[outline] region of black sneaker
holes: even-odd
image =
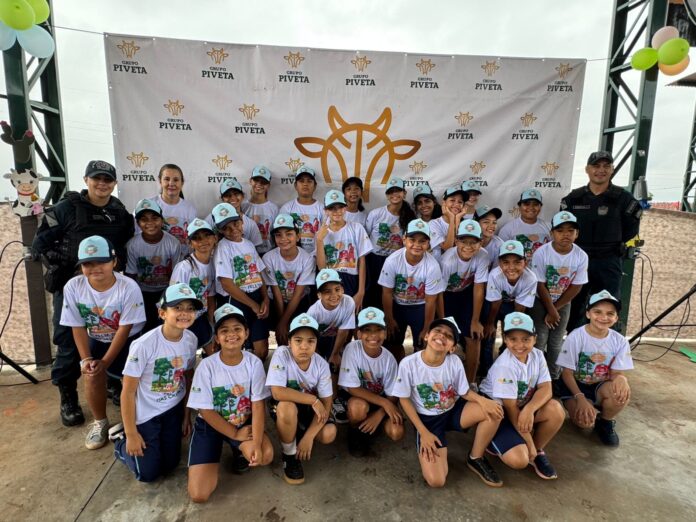
[[[619,437],[614,428],[617,421],[604,419],[600,416],[597,416],[595,423],[594,430],[598,435],[603,444],[612,447],[619,447]]]
[[[555,470],[551,464],[548,458],[544,452],[539,452],[531,464],[535,471],[537,475],[543,479],[548,480],[552,480],[557,478],[557,474]]]
[[[487,486],[499,488],[503,486],[503,483],[499,476],[484,456],[474,459],[469,455],[467,458],[467,465]]]
[[[249,463],[238,448],[233,448],[233,453],[230,467],[232,472],[239,475],[248,472],[250,468]]]
[[[58,386],[60,394],[60,416],[63,425],[69,427],[83,424],[85,421],[84,415],[79,403],[76,384],[64,385],[66,384],[61,384]]]
[[[344,424],[348,423],[348,418],[347,413],[346,406],[344,402],[341,398],[337,398],[333,401],[332,408],[332,414],[335,424]]]
[[[369,443],[370,437],[361,431],[356,427],[350,427],[348,434],[348,450],[350,455],[356,458],[361,458],[367,456],[369,451]]]
[[[288,484],[297,485],[304,483],[304,474],[302,464],[296,457],[296,455],[287,455],[283,454],[282,456],[284,475],[284,479]]]

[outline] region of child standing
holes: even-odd
[[[301,247],[314,256],[316,255],[315,235],[319,229],[321,221],[323,217],[323,208],[320,202],[314,199],[314,193],[317,187],[316,174],[312,168],[305,166],[301,166],[295,173],[295,178],[294,187],[297,193],[297,197],[281,206],[280,212],[291,215],[300,228],[300,235]]]
[[[195,373],[187,406],[198,411],[191,438],[189,451],[188,492],[191,499],[197,503],[206,502],[217,486],[219,465],[224,443],[240,451],[251,467],[269,465],[273,459],[273,447],[265,431],[265,399],[270,395],[265,386],[265,374],[261,360],[243,349],[249,331],[244,314],[235,306],[227,304],[215,310],[215,335],[220,351],[202,360]]]
[[[241,185],[236,178],[228,178],[220,186],[220,193],[222,202],[229,204],[233,207],[239,216],[242,222],[242,236],[253,244],[257,248],[263,245],[262,237],[256,222],[242,212],[242,203],[244,198],[244,194]],[[215,222],[212,213],[206,217],[206,221],[215,228]]]
[[[504,317],[503,335],[507,349],[498,357],[481,385],[481,393],[502,403],[506,414],[489,446],[505,464],[515,469],[523,469],[531,464],[539,477],[549,480],[558,477],[544,450],[560,429],[565,419],[565,414],[560,404],[552,399],[551,378],[542,352],[534,346],[536,338],[533,322],[528,315],[516,311]]]
[[[545,352],[551,375],[554,380],[560,377],[561,370],[556,364],[562,345],[571,310],[571,302],[588,281],[588,255],[573,243],[578,236],[578,225],[576,217],[571,212],[561,211],[553,217],[551,230],[552,242],[543,245],[533,253],[532,268],[538,279],[537,297],[531,313],[537,333],[536,347]]]
[[[193,290],[187,284],[177,284],[168,287],[163,295],[159,312],[164,324],[133,341],[123,372],[123,390],[121,394],[121,410],[123,421],[109,429],[109,439],[115,443],[114,455],[126,465],[139,481],[151,482],[175,469],[179,462],[181,454],[181,439],[188,436],[191,430],[190,417],[184,411],[195,364],[197,343],[194,335],[187,330],[194,322],[196,311],[202,308],[202,302],[197,299]]]
[[[551,240],[550,229],[549,225],[538,217],[542,208],[542,197],[540,192],[535,189],[527,189],[521,194],[518,204],[520,215],[504,225],[498,234],[503,241],[516,240],[521,242],[523,246],[527,263],[531,264],[532,254],[541,246]]]
[[[498,265],[498,259],[500,248],[504,242],[500,237],[496,235],[497,227],[497,221],[502,217],[502,211],[498,208],[482,205],[476,208],[474,219],[478,222],[481,227],[482,233],[482,242],[481,246],[485,249],[489,259],[489,271]]]
[[[197,218],[187,227],[187,233],[192,252],[176,265],[172,274],[170,284],[185,283],[189,285],[203,305],[201,309],[197,311],[195,321],[188,329],[197,337],[197,348],[202,348],[205,355],[211,355],[213,351],[212,337],[213,333],[212,324],[214,319],[213,315],[215,308],[215,268],[212,260],[213,252],[216,242],[216,236],[211,227],[206,221]]]
[[[392,354],[382,346],[386,338],[386,325],[383,312],[377,308],[367,307],[358,314],[357,340],[348,344],[344,350],[338,384],[346,390],[351,396],[347,403],[347,415],[351,426],[348,438],[348,447],[351,455],[359,457],[366,455],[373,437],[382,425],[389,439],[396,441],[401,439],[404,433],[402,416],[397,406],[397,399],[388,395],[396,378],[398,369],[396,360]]]
[[[501,487],[503,483],[486,459],[484,452],[497,430],[503,416],[503,411],[499,404],[476,393],[469,387],[462,363],[458,356],[451,353],[458,342],[459,330],[452,317],[432,321],[424,338],[425,346],[424,350],[410,355],[401,361],[392,391],[394,396],[399,397],[401,406],[417,431],[417,449],[422,475],[430,487],[444,487],[448,472],[447,444],[446,431],[461,431],[476,426],[472,449],[467,458],[467,465],[486,484],[493,487]]]
[[[481,229],[478,223],[472,220],[462,220],[459,225],[456,235],[455,247],[447,251],[440,261],[443,282],[446,286],[440,304],[439,317],[453,316],[463,334],[465,342],[465,366],[467,379],[470,383],[475,381],[480,355],[480,340],[483,335],[483,326],[480,320],[488,275],[488,258],[485,252],[481,250]]]
[[[163,230],[163,218],[161,209],[156,202],[148,199],[142,199],[137,203],[135,211],[135,218],[141,232],[129,240],[126,246],[128,258],[125,274],[136,280],[142,292],[147,320],[143,332],[150,331],[160,323],[157,305],[163,292],[169,284],[174,265],[179,262],[181,255],[181,245],[178,239]]]
[[[309,314],[301,314],[294,318],[290,326],[289,339],[289,346],[279,346],[273,354],[266,383],[272,394],[271,416],[275,420],[282,449],[284,480],[290,484],[302,484],[304,480],[304,472],[301,460],[310,460],[315,439],[324,445],[334,441],[336,436],[336,427],[329,415],[331,408],[333,394],[329,366],[316,352],[319,325]]]
[[[464,202],[466,194],[458,184],[457,186],[448,188],[444,194],[442,208],[442,216],[429,222],[430,229],[432,236],[436,236],[443,239],[438,246],[433,248],[433,253],[438,261],[442,253],[454,246],[456,233],[460,223],[463,218],[465,213],[464,206]]]
[[[188,246],[186,242],[186,227],[196,216],[196,210],[193,204],[184,199],[182,190],[184,182],[184,176],[180,167],[174,164],[164,164],[160,169],[158,175],[161,190],[159,195],[150,199],[156,202],[160,208],[164,219],[165,230],[178,239],[181,245],[183,254],[188,253]]]
[[[322,269],[327,268],[336,270],[340,275],[345,293],[353,298],[357,311],[361,308],[365,292],[366,276],[365,256],[374,249],[363,226],[357,223],[353,223],[345,221],[346,207],[346,201],[342,193],[336,190],[330,190],[326,195],[324,204],[327,221],[319,230],[316,235],[317,250],[316,254],[317,268]]]
[[[213,208],[212,215],[217,229],[224,237],[219,242],[214,254],[215,271],[217,280],[216,291],[220,305],[227,301],[243,311],[250,332],[249,340],[256,355],[264,360],[268,351],[268,329],[264,319],[268,316],[270,303],[266,287],[261,275],[265,267],[252,243],[242,237],[242,221],[236,210],[230,204],[222,203]]]
[[[629,402],[631,391],[624,371],[634,369],[628,342],[620,333],[611,329],[618,320],[621,303],[607,291],[603,290],[589,298],[586,315],[590,323],[573,330],[567,338],[556,363],[563,369],[560,395],[573,423],[582,428],[594,428],[603,444],[615,447],[619,445],[619,437],[615,430],[615,418]],[[597,417],[597,409],[601,410]]]
[[[345,219],[349,222],[358,223],[366,229],[367,212],[364,207],[362,198],[363,188],[363,184],[361,179],[357,177],[349,177],[342,183],[342,191],[347,204]]]
[[[256,166],[253,170],[250,178],[251,194],[248,202],[242,206],[245,215],[255,222],[259,231],[262,243],[257,246],[257,250],[261,256],[273,248],[271,233],[271,226],[279,211],[278,205],[268,199],[268,193],[271,181],[271,172],[266,166]]]
[[[413,192],[413,204],[417,217],[428,223],[433,220],[442,216],[442,207],[441,207],[428,184],[422,184],[417,186],[416,186]]]
[[[130,344],[142,330],[146,320],[141,291],[135,281],[114,271],[117,262],[114,249],[107,240],[99,236],[91,236],[80,242],[78,249],[78,262],[83,274],[71,278],[64,288],[64,298],[60,324],[72,328],[73,337],[79,353],[81,371],[85,378],[85,386],[88,403],[94,416],[94,421],[84,443],[89,450],[103,447],[107,442],[108,420],[106,414],[106,375],[121,380],[123,368],[127,358]]]
[[[414,350],[421,346],[424,334],[424,325],[431,323],[435,316],[438,295],[441,291],[441,269],[436,259],[428,252],[430,236],[429,225],[422,220],[416,219],[408,223],[405,241],[405,247],[391,254],[384,263],[377,283],[382,289],[382,306],[385,313],[388,335],[387,346],[398,361],[404,357],[405,353],[403,344],[407,327],[411,328]]]

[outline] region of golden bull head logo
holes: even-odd
[[[243,104],[243,106],[238,109],[244,116],[246,120],[250,121],[254,120],[255,116],[260,112],[260,109],[255,106],[255,104],[249,105]]]
[[[425,169],[429,166],[422,161],[417,162],[413,161],[415,162],[408,166],[412,171],[414,175],[420,175],[423,171]]]
[[[225,52],[224,48],[217,49],[213,47],[211,50],[205,53],[210,57],[214,64],[218,65],[222,63],[229,55],[229,53]]]
[[[222,171],[224,171],[232,162],[232,160],[228,158],[228,155],[217,155],[214,159],[210,160]]]
[[[569,72],[573,70],[573,66],[572,68],[569,63],[567,64],[559,63],[559,64],[555,69],[558,73],[559,79],[564,80]]]
[[[367,67],[370,63],[373,63],[366,57],[368,56],[359,56],[354,59],[350,62],[354,65],[358,72],[364,72]]]
[[[466,127],[474,118],[475,117],[468,112],[464,113],[465,112],[459,112],[459,114],[454,116],[454,117],[458,122],[461,127]]]
[[[528,127],[532,125],[537,119],[537,117],[535,117],[533,113],[525,113],[521,118],[520,116],[520,120],[522,123],[523,127]]]
[[[486,168],[486,164],[482,161],[475,161],[474,163],[470,164],[470,168],[472,172],[472,174],[477,176]]]
[[[123,54],[127,59],[132,59],[136,53],[140,50],[140,47],[136,45],[134,41],[128,41],[122,40],[121,44],[117,45],[117,47]]]
[[[289,67],[294,68],[298,68],[301,62],[306,59],[301,55],[299,51],[296,53],[290,52],[284,57]]]
[[[432,69],[436,67],[436,66],[437,65],[432,63],[431,59],[427,59],[427,60],[422,58],[416,65],[417,69],[418,68],[422,75],[426,76]]]
[[[132,164],[134,168],[142,168],[149,159],[143,152],[138,153],[132,152],[128,157],[127,155],[127,160]]]
[[[555,176],[556,172],[560,166],[557,163],[553,162],[548,162],[548,161],[543,164],[542,164],[540,168],[545,171],[546,176],[548,177]]]
[[[171,115],[175,117],[180,115],[182,111],[185,107],[184,105],[180,104],[179,100],[173,100],[169,99],[167,104],[163,105],[168,111]]]
[[[288,166],[289,170],[294,173],[301,167],[304,166],[304,162],[300,161],[299,157],[298,159],[289,158],[289,161],[285,162],[286,166]]]
[[[364,183],[364,199],[369,202],[369,190],[372,177],[379,164],[382,175],[380,183],[385,184],[389,180],[396,161],[409,159],[422,147],[419,141],[411,139],[392,140],[388,135],[392,119],[391,109],[387,106],[373,123],[348,123],[341,116],[335,106],[331,106],[328,111],[328,123],[332,133],[327,137],[299,137],[294,140],[295,145],[302,154],[310,158],[320,158],[325,182],[330,183],[332,177],[329,165],[329,157],[338,165],[342,181],[349,177],[348,168],[348,160],[353,159],[353,171],[350,175],[362,178]],[[349,152],[353,158],[346,159]],[[366,154],[370,154],[370,159],[365,159]],[[314,146],[311,151],[307,146]],[[368,167],[363,170],[364,163]]]
[[[500,67],[495,60],[493,61],[486,61],[481,67],[484,71],[488,77],[492,77]]]

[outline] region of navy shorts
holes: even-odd
[[[471,326],[473,311],[473,291],[474,285],[472,284],[460,292],[444,292],[443,296],[444,302],[444,308],[445,316],[453,316],[461,332],[463,337],[471,338]]]
[[[130,345],[131,345],[132,341],[140,337],[141,332],[138,333],[128,338],[126,342],[115,359],[106,370],[107,375],[121,380],[123,376],[123,370],[128,357]],[[96,359],[102,359],[107,352],[111,344],[109,343],[98,341],[91,338],[89,340],[89,345],[91,356]]]
[[[189,447],[188,466],[213,463],[219,463],[221,458],[223,443],[227,443],[232,448],[238,448],[241,442],[224,436],[212,427],[202,418],[197,415],[193,428]],[[247,423],[251,422],[250,418]]]
[[[208,344],[213,340],[213,329],[208,318],[208,313],[207,311],[197,318],[189,329],[193,333],[196,335],[198,348],[202,348]]]
[[[333,350],[336,338],[335,336],[320,336],[317,341],[317,347],[316,352],[324,359],[328,362],[328,358],[329,359]]]
[[[600,387],[610,381],[604,381],[592,384],[585,384],[576,380],[576,383],[579,389],[587,399],[595,405],[599,405],[600,401],[598,395],[598,391]],[[561,400],[573,399],[573,394],[562,379],[559,379],[559,396]]]
[[[311,405],[294,403],[298,412],[297,417],[296,440],[302,439],[306,431],[311,424],[315,416],[315,413]],[[277,411],[278,401],[271,399],[269,401],[269,410],[270,416],[274,422],[277,422]],[[333,419],[330,415],[326,423],[326,425],[335,423]]]
[[[508,417],[504,417],[500,424],[494,437],[488,447],[489,451],[501,456],[514,447],[520,445],[526,445],[525,441],[509,420]]]
[[[269,334],[268,326],[266,320],[260,319],[257,316],[250,307],[235,300],[233,297],[229,296],[228,302],[240,309],[243,313],[249,327],[250,333],[248,343],[252,343],[261,340],[268,340]],[[262,291],[259,289],[251,293],[247,294],[247,296],[260,305],[263,300],[263,296]]]
[[[401,305],[395,302],[393,304],[393,315],[398,327],[398,332],[392,337],[387,339],[386,347],[403,346],[407,328],[410,327],[413,339],[414,352],[421,348],[418,342],[421,333],[424,328],[425,312],[425,304],[407,305]]]
[[[440,441],[443,448],[448,446],[446,435],[446,431],[457,431],[461,432],[466,431],[461,425],[461,417],[463,409],[467,402],[466,400],[459,397],[452,408],[446,412],[438,415],[426,415],[418,414],[420,419],[428,430],[436,436]],[[417,451],[420,451],[420,435],[416,431],[416,445]]]
[[[341,280],[344,291],[344,294],[353,297],[358,292],[359,282],[359,277],[358,275],[341,272],[339,270],[339,276]]]

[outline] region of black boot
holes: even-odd
[[[75,426],[83,424],[85,421],[83,412],[79,404],[77,392],[77,384],[58,384],[61,400],[60,408],[61,420],[64,426]]]

